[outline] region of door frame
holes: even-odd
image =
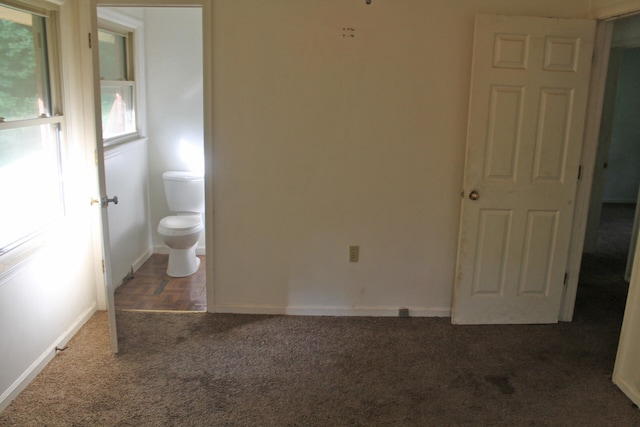
[[[640,12],[640,1],[629,1],[623,4],[596,10],[593,14],[598,21],[595,40],[589,100],[585,121],[585,130],[581,160],[582,169],[576,196],[576,202],[567,269],[567,280],[559,315],[559,321],[571,322],[573,318],[586,231],[598,143],[604,101],[604,97],[614,24],[615,20]]]
[[[205,254],[207,267],[206,278],[207,311],[213,312],[214,306],[214,286],[213,273],[214,269],[213,232],[214,227],[212,170],[213,134],[213,61],[213,6],[211,1],[205,0],[91,0],[88,13],[91,20],[88,32],[94,34],[93,39],[97,41],[97,7],[192,7],[200,9],[202,17],[203,57],[203,125],[205,176],[205,221],[210,231],[206,233],[205,244],[207,249]],[[99,294],[103,292],[107,300],[105,305],[109,312],[110,324],[112,331],[112,349],[117,353],[117,339],[115,319],[115,309],[109,300],[110,294],[110,279],[111,274],[108,254],[101,256],[96,255],[97,272],[103,269],[101,265],[104,261],[104,276],[98,279]],[[104,234],[108,227],[108,223],[102,223],[102,230],[96,230],[96,236],[104,249],[105,245]],[[96,138],[97,163],[102,155],[102,148],[97,146],[100,138]],[[94,77],[94,93],[99,94],[99,81]],[[99,101],[94,100],[96,107],[96,114],[99,114]],[[96,133],[100,136],[102,131],[96,127]],[[94,61],[98,54],[94,52]]]

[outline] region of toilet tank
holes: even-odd
[[[204,175],[196,173],[181,171],[166,171],[162,175],[164,186],[165,195],[170,211],[175,212],[196,212],[200,213],[204,212]]]

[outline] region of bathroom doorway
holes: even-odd
[[[114,297],[116,310],[180,311],[196,312],[206,310],[206,283],[205,230],[201,233],[196,252],[201,261],[197,272],[187,277],[175,278],[167,275],[168,249],[157,232],[157,225],[162,218],[171,214],[165,200],[162,178],[163,171],[172,170],[204,173],[204,161],[202,9],[194,7],[98,7],[99,27],[112,31],[120,29],[129,37],[130,56],[135,67],[134,78],[137,96],[135,112],[138,124],[138,137],[112,144],[104,144],[105,179],[108,193],[119,197],[118,205],[109,205],[109,234],[112,276],[115,289]]]

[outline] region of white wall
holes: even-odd
[[[460,200],[463,172],[474,13],[484,13],[571,17],[586,17],[589,1],[417,1],[339,1],[244,0],[214,3],[214,108],[213,175],[215,214],[215,311],[347,314],[397,314],[397,307],[410,307],[412,315],[445,315],[449,313],[456,256]],[[360,245],[360,263],[348,263],[348,245]]]
[[[32,258],[13,274],[0,278],[0,335],[2,342],[0,349],[0,410],[4,409],[9,402],[54,355],[56,346],[62,346],[96,309],[96,273],[93,268],[94,258],[92,235],[92,222],[99,214],[99,210],[89,205],[90,196],[96,194],[92,141],[85,138],[83,124],[86,119],[85,113],[93,114],[91,107],[83,104],[83,91],[78,51],[86,51],[87,47],[80,44],[80,40],[86,40],[86,32],[80,37],[74,15],[75,0],[67,0],[61,12],[63,80],[65,91],[66,142],[64,148],[65,199],[67,215],[44,235]]]
[[[117,196],[119,200],[119,204],[110,204],[108,208],[111,264],[111,272],[115,286],[119,286],[124,278],[130,273],[131,269],[136,272],[152,253],[150,214],[149,210],[147,144],[146,138],[140,140],[106,148],[104,158],[107,190],[110,197]]]
[[[161,252],[165,250],[161,237],[157,234],[157,226],[161,218],[170,214],[165,198],[161,176],[165,170],[204,170],[203,143],[202,17],[200,8],[145,8],[145,16],[147,116],[149,143],[149,176],[151,217],[154,251]],[[199,253],[204,253],[205,240],[204,231],[198,243]]]

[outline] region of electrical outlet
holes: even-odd
[[[359,246],[355,245],[356,246],[349,246],[349,262],[358,262],[359,260]]]

